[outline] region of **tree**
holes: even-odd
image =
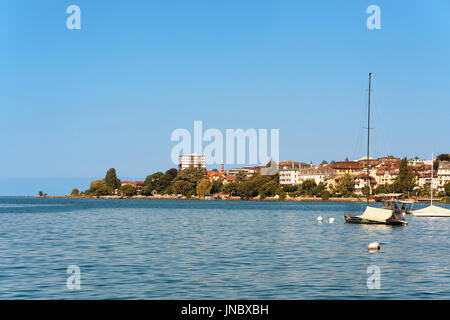
[[[340,194],[344,197],[350,197],[354,191],[354,188],[355,184],[353,179],[351,175],[346,173],[337,186],[337,189]]]
[[[164,175],[162,172],[157,172],[153,174],[148,176],[147,176],[142,187],[142,194],[145,195],[151,195],[154,190],[158,192],[160,191],[160,186],[159,182],[160,178]]]
[[[236,183],[240,183],[246,180],[246,173],[242,170],[240,170],[236,175],[234,180],[235,180]]]
[[[313,195],[314,193],[314,191],[317,186],[316,182],[315,181],[311,179],[308,179],[304,181],[301,186],[302,193],[308,195]]]
[[[323,193],[322,191],[321,198],[324,201],[330,200],[329,199],[331,195],[332,194],[328,191],[324,191]]]
[[[185,180],[176,180],[172,186],[172,188],[173,192],[177,194],[181,194],[186,196],[191,189],[192,191],[195,186],[193,186],[193,184]]]
[[[320,163],[321,166],[326,165],[329,163],[325,160],[321,160],[323,161]]]
[[[268,181],[261,186],[258,191],[261,200],[267,197],[268,196],[274,196],[276,195],[279,188],[279,184],[275,181]],[[285,192],[284,189],[283,192]]]
[[[113,190],[119,189],[121,185],[121,184],[120,180],[117,178],[116,171],[114,168],[110,168],[107,172],[104,180],[107,186],[108,187]]]
[[[222,191],[224,187],[222,181],[216,181],[218,180],[214,181],[213,180],[211,192],[213,194],[222,192]]]
[[[196,188],[197,194],[200,198],[204,198],[207,195],[209,195],[213,186],[210,180],[206,178],[203,178],[198,184]]]
[[[415,177],[413,172],[411,168],[408,167],[408,162],[406,157],[401,160],[399,170],[399,174],[397,178],[395,180],[392,187],[394,192],[400,192],[404,194],[408,194],[414,189],[415,185]]]
[[[190,190],[192,194],[195,194],[196,188],[199,183],[206,175],[206,169],[202,168],[189,168],[184,170],[179,171],[176,177],[172,180],[171,184],[172,190],[176,193],[180,193],[184,195],[188,195],[187,194]],[[186,183],[180,183],[180,181],[184,181]]]
[[[92,182],[90,186],[90,189],[87,190],[87,193],[94,196],[103,196],[111,194],[114,191],[109,187],[108,187],[105,181],[106,180],[96,180]]]
[[[231,182],[226,184],[223,186],[223,192],[227,193],[231,196],[236,195],[237,193],[238,184],[235,182]]]
[[[42,197],[44,196],[44,192],[43,191],[39,191],[38,194],[41,198]]]
[[[450,197],[450,181],[448,182],[446,182],[444,186],[444,189],[447,197]]]
[[[242,199],[248,199],[252,197],[254,197],[258,195],[258,191],[256,190],[254,181],[249,180],[238,184],[237,193],[241,198]]]
[[[119,188],[119,192],[123,195],[129,197],[133,196],[137,194],[136,188],[134,186],[126,184],[127,185],[124,185]]]
[[[74,188],[71,193],[71,196],[74,197],[78,197],[80,192],[79,191],[77,188]]]

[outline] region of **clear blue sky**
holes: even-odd
[[[143,178],[150,173],[171,168],[170,152],[175,143],[170,141],[171,132],[177,128],[193,129],[193,120],[202,120],[204,128],[255,128],[280,129],[280,160],[314,161],[352,159],[364,156],[364,133],[361,128],[365,115],[368,72],[373,72],[373,103],[374,107],[373,156],[387,155],[430,158],[430,153],[450,153],[450,1],[297,1],[232,0],[122,1],[7,1],[0,2],[0,194],[35,194],[40,189],[55,194],[68,194],[73,186],[85,189],[90,178],[103,177],[108,168],[115,167],[120,178]],[[381,7],[381,30],[368,30],[366,8],[373,3]],[[66,7],[76,3],[81,9],[81,30],[68,30]]]

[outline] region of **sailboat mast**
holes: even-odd
[[[368,185],[367,192],[367,199],[366,197],[367,204],[369,203],[370,187],[370,172],[369,168],[370,162],[369,158],[370,150],[370,107],[371,87],[371,77],[372,73],[370,71],[369,76],[369,84],[368,103],[368,124],[367,128],[368,132],[367,137],[367,187]]]
[[[433,203],[433,174],[434,168],[433,164],[434,160],[434,153],[432,153],[432,157],[431,162],[432,160],[431,173],[431,178],[430,189],[431,197],[431,201],[430,205],[434,204]]]

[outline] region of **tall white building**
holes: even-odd
[[[179,170],[182,170],[190,168],[206,168],[206,159],[204,155],[190,154],[192,155],[183,155],[179,156],[179,160],[178,162],[179,166]]]

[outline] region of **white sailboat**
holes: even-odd
[[[437,206],[433,205],[433,171],[434,155],[432,154],[431,176],[430,192],[431,194],[430,204],[429,206],[422,209],[417,210],[413,210],[412,213],[414,216],[423,217],[450,217],[450,210]]]
[[[368,185],[367,192],[367,203],[365,211],[361,215],[356,215],[344,214],[345,222],[349,223],[366,224],[377,224],[396,225],[400,225],[402,226],[407,225],[407,221],[396,214],[396,211],[391,208],[381,208],[373,207],[369,206],[370,182],[370,148],[369,150],[370,142],[370,108],[371,86],[371,77],[372,73],[369,73],[369,84],[368,107],[368,115],[367,138],[367,181]]]

